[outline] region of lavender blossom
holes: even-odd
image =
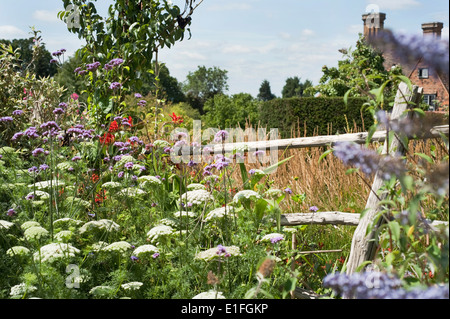
[[[42,148],[38,148],[32,151],[32,156],[35,157],[39,156],[41,154],[45,153],[45,150]]]
[[[14,119],[10,116],[5,116],[7,117],[2,117],[0,118],[0,122],[12,122],[13,120]]]
[[[93,72],[97,70],[101,65],[101,63],[99,62],[95,62],[91,64],[87,64],[86,67],[88,71],[92,71]]]
[[[11,113],[15,116],[19,116],[23,114],[24,112],[23,110],[17,109],[19,110],[15,110]]]
[[[118,82],[115,82],[111,83],[111,84],[109,88],[112,90],[117,90],[121,88],[122,88],[122,84]]]
[[[223,142],[229,137],[229,133],[228,132],[224,130],[221,130],[217,133],[216,133],[214,141],[218,143],[222,143]]]

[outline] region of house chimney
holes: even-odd
[[[426,23],[422,24],[423,33],[424,37],[432,37],[438,39],[442,38],[441,37],[443,27],[443,23],[439,22],[434,22],[430,23]]]
[[[386,15],[385,13],[375,12],[371,12],[373,13],[369,13],[363,14],[362,19],[364,22],[364,36],[367,40],[371,40],[378,35],[379,31],[384,29],[384,23],[386,19]]]

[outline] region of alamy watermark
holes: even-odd
[[[71,264],[66,267],[66,273],[70,274],[70,275],[66,277],[66,279],[65,283],[67,288],[71,289],[76,288],[74,289],[79,289],[80,287],[81,278],[80,274],[80,270],[78,266],[73,264]]]
[[[64,21],[69,29],[76,28],[80,28],[81,24],[80,23],[80,10],[78,6],[77,5],[69,4],[65,9],[65,14]]]
[[[279,155],[279,147],[274,141],[278,140],[278,129],[270,129],[260,128],[256,129],[252,128],[228,128],[224,130],[220,130],[216,128],[209,128],[202,131],[201,122],[197,120],[193,122],[193,132],[191,137],[187,129],[176,129],[171,132],[171,138],[175,143],[170,152],[171,161],[175,164],[194,162],[197,163],[213,163],[218,157],[222,159],[224,157],[237,163],[257,163],[272,166],[278,163]],[[222,132],[222,138],[217,139],[217,133]],[[275,167],[271,174],[277,169]]]

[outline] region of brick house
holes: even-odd
[[[409,78],[413,84],[417,85],[423,88],[424,92],[423,98],[423,102],[430,106],[430,111],[438,111],[445,107],[449,107],[449,83],[448,74],[439,73],[428,67],[426,63],[421,59],[412,62],[408,64],[401,64],[396,61],[393,54],[389,52],[382,52],[385,59],[385,68],[389,70],[392,67],[400,64],[403,70],[403,74]],[[386,17],[385,13],[363,14],[364,28],[364,37],[369,40],[377,35],[384,27]],[[440,22],[433,22],[431,23],[423,23],[422,28],[424,37],[432,37],[440,40],[444,24]]]

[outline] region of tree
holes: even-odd
[[[269,101],[276,98],[276,96],[271,92],[271,88],[270,84],[268,80],[264,80],[261,85],[257,98],[262,101]]]
[[[182,90],[182,85],[176,78],[171,76],[168,67],[163,63],[160,68],[160,72],[159,76],[161,92],[164,98],[173,103],[178,103],[185,102],[186,98]],[[151,93],[155,94],[156,90],[155,82],[156,83],[154,74],[149,74],[148,78],[143,79],[144,84],[141,90],[142,94],[146,95],[151,92]]]
[[[297,97],[310,96],[310,95],[306,90],[311,87],[312,87],[312,83],[310,80],[306,80],[302,83],[300,78],[296,76],[297,77],[289,78],[287,79],[282,91],[282,97],[285,98]]]
[[[367,44],[363,36],[361,34],[354,50],[350,49],[343,49],[339,51],[343,54],[343,59],[338,62],[338,67],[331,67],[324,66],[322,70],[323,75],[319,82],[319,85],[308,90],[311,94],[319,93],[323,96],[345,96],[347,92],[350,97],[356,97],[369,95],[370,90],[377,88],[390,79],[394,79],[395,75],[402,75],[401,67],[392,68],[390,71],[386,70],[384,66],[384,58],[381,52],[377,51],[371,46]],[[388,98],[393,98],[397,90],[397,81],[392,81],[386,86],[385,95]]]
[[[206,102],[204,106],[205,114],[202,119],[206,126],[211,127],[224,129],[226,128],[245,127],[246,123],[249,123],[253,125],[257,124],[259,116],[259,102],[248,93],[241,93],[231,96],[224,95],[222,94],[217,94]]]
[[[227,75],[228,71],[215,67],[211,68],[207,68],[204,66],[199,66],[195,72],[189,72],[187,79],[183,87],[183,90],[186,95],[188,103],[190,104],[195,108],[199,109],[200,112],[203,113],[203,107],[206,101],[218,94],[224,94],[229,88],[227,83],[228,79]]]
[[[46,49],[44,44],[41,42],[39,46],[35,46],[34,39],[36,39],[32,37],[27,39],[13,39],[12,41],[6,40],[0,40],[0,43],[3,43],[7,45],[11,45],[14,50],[20,49],[20,55],[21,59],[20,70],[23,71],[29,69],[31,73],[37,75],[35,76],[39,78],[46,77],[53,77],[57,72],[57,68],[55,64],[51,64],[50,61],[52,57],[51,53]],[[33,46],[36,49],[34,62],[33,59]]]

